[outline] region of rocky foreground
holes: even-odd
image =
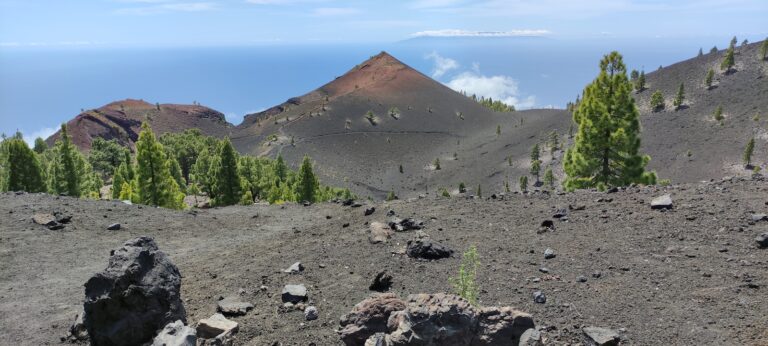
[[[117,202],[89,201],[38,194],[0,194],[0,340],[7,344],[34,345],[76,342],[88,333],[109,343],[114,331],[87,316],[112,316],[126,327],[150,333],[141,337],[192,343],[192,336],[204,344],[301,345],[411,344],[417,339],[444,345],[449,330],[456,345],[526,344],[745,345],[768,345],[768,186],[762,179],[727,179],[722,181],[667,187],[633,187],[605,193],[586,191],[559,195],[537,194],[445,199],[430,197],[409,201],[274,206],[261,205],[177,212]],[[481,263],[477,280],[480,290],[477,307],[453,295],[449,279],[457,273],[463,251],[476,244]],[[70,331],[77,315],[84,324]],[[135,319],[132,314],[151,318]]]

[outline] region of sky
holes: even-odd
[[[768,30],[768,1],[764,0],[453,0],[377,1],[317,0],[0,0],[0,48],[35,46],[200,46],[338,42],[343,43],[370,42],[393,42],[418,36],[441,35],[483,35],[487,32],[504,35],[536,35],[562,37],[592,37],[607,36],[623,38],[650,37],[704,37],[722,34],[723,30],[741,36],[764,35]]]

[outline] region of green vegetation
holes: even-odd
[[[395,191],[390,191],[387,195],[386,197],[386,201],[392,201],[397,199],[397,197],[394,192]]]
[[[516,110],[514,106],[510,105],[498,100],[494,100],[490,97],[486,99],[486,98],[482,96],[478,98],[474,93],[473,95],[469,96],[471,99],[479,103],[483,106],[493,111],[498,112],[513,112]]]
[[[539,180],[541,166],[540,155],[540,149],[539,144],[535,144],[531,150],[530,158],[531,162],[530,172],[536,179],[537,184]]]
[[[136,173],[138,202],[144,204],[174,209],[183,209],[184,205],[183,203],[184,195],[180,190],[178,185],[171,175],[170,168],[170,164],[163,147],[156,139],[150,127],[147,123],[143,123],[141,132],[138,140],[136,144],[137,152],[137,162]]]
[[[706,77],[705,78],[705,86],[706,86],[708,90],[712,88],[712,86],[714,75],[714,70],[710,68],[707,73]]]
[[[466,184],[465,186],[464,182],[460,182],[458,187],[459,193],[466,193]]]
[[[755,144],[754,137],[748,141],[743,154],[743,161],[746,167],[750,167]]]
[[[375,126],[377,124],[376,121],[376,117],[375,113],[371,110],[370,110],[368,111],[367,111],[364,117],[365,117],[365,119],[369,121],[371,125]]]
[[[38,154],[42,154],[44,152],[48,149],[48,146],[46,142],[41,137],[37,137],[35,140],[34,144],[33,151]]]
[[[467,300],[471,305],[477,305],[477,302],[479,294],[479,288],[476,281],[477,271],[480,265],[478,256],[476,246],[472,245],[467,251],[463,253],[462,260],[459,269],[458,275],[449,279],[449,281],[454,288],[456,294]]]
[[[641,92],[645,89],[646,79],[644,71],[643,70],[635,81],[634,86],[634,87],[637,92]]]
[[[435,158],[434,162],[433,160],[433,165],[435,170],[441,170],[441,167],[439,158]]]
[[[676,96],[673,102],[674,107],[675,106],[676,110],[680,109],[683,105],[685,98],[684,84],[682,82],[679,86]]]
[[[480,184],[478,184],[476,191],[476,196],[481,198],[482,196],[482,189]]]
[[[656,90],[651,96],[650,102],[650,106],[653,112],[657,112],[660,111],[665,108],[665,103],[663,95],[660,90]]]
[[[66,124],[62,124],[59,138],[55,143],[53,148],[47,150],[43,153],[41,162],[47,175],[46,184],[48,188],[48,192],[54,194],[63,194],[74,197],[99,198],[99,189],[103,183],[100,177],[94,173],[87,159],[77,149],[71,141],[71,138],[68,133]]]
[[[730,72],[733,68],[735,66],[734,49],[733,45],[726,50],[726,52],[725,56],[723,59],[720,66],[722,71]]]
[[[129,150],[118,143],[115,139],[105,140],[100,137],[96,137],[91,144],[91,150],[88,157],[88,161],[94,170],[100,173],[102,177],[106,177],[112,175],[115,170],[122,163],[126,153],[130,154]]]
[[[391,107],[388,112],[389,115],[396,120],[400,118],[401,113],[399,109],[396,107]]]
[[[623,186],[633,183],[656,184],[656,173],[644,171],[651,157],[639,155],[640,141],[640,128],[639,113],[631,93],[632,86],[628,79],[622,57],[617,51],[604,56],[600,64],[600,72],[597,78],[585,88],[581,102],[574,113],[573,120],[578,126],[578,132],[571,148],[567,150],[564,159],[564,170],[567,176],[563,186],[568,190],[596,187],[602,190],[614,186]]]
[[[449,192],[446,188],[441,188],[440,193],[441,196],[443,197],[450,198],[451,196]]]
[[[317,199],[317,192],[319,185],[319,183],[313,171],[313,166],[309,157],[310,156],[305,155],[298,174],[297,188],[296,191],[298,201],[314,203]]]
[[[501,134],[501,125],[497,125],[496,130],[496,134],[498,138]]]
[[[718,48],[715,46],[713,46],[710,50],[710,52],[708,53],[713,54],[718,52]]]
[[[554,190],[556,181],[552,170],[551,167],[548,167],[545,172],[543,181],[545,186],[550,190]]]
[[[528,177],[526,176],[521,176],[519,179],[519,185],[520,191],[524,193],[528,191]]]
[[[554,130],[550,132],[549,136],[549,140],[550,154],[553,155],[559,148],[559,135],[556,130],[555,132]]]
[[[714,114],[714,118],[716,121],[720,121],[724,120],[722,105],[721,107],[720,105],[715,109]]]
[[[36,153],[28,147],[27,143],[23,140],[20,134],[3,141],[0,145],[0,165],[3,169],[0,172],[3,176],[0,180],[0,190],[5,191],[15,191],[42,192],[46,191],[46,184],[44,178],[43,171]]]
[[[213,187],[216,196],[212,201],[214,205],[234,205],[241,201],[244,191],[241,180],[240,171],[238,164],[238,154],[233,147],[230,140],[227,138],[220,143],[218,152],[217,159],[210,169],[213,170],[212,174],[215,180]]]

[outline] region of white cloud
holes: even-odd
[[[518,84],[512,77],[502,75],[488,76],[482,75],[477,72],[464,72],[451,79],[446,85],[455,90],[461,92],[465,92],[469,95],[475,94],[475,95],[502,101],[507,104],[514,105],[517,109],[532,108],[535,104],[535,96],[530,96],[520,99]]]
[[[454,29],[444,29],[442,30],[430,30],[417,32],[410,35],[412,37],[533,37],[544,36],[551,33],[549,32],[551,31],[535,29],[537,30],[528,29],[505,31],[474,31]]]
[[[35,131],[29,134],[23,134],[23,138],[25,142],[27,142],[30,147],[34,146],[35,139],[39,137],[43,139],[46,139],[53,134],[59,129],[57,128],[46,127]]]
[[[437,52],[433,52],[425,56],[425,59],[430,59],[434,61],[434,65],[432,73],[432,77],[437,78],[442,77],[446,73],[452,70],[459,68],[459,63],[455,60],[441,56]]]

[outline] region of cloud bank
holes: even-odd
[[[432,78],[439,78],[446,74],[449,71],[459,68],[459,64],[456,60],[440,56],[437,52],[433,52],[425,56],[426,60],[427,59],[433,60],[434,65],[432,73]]]
[[[538,37],[550,34],[550,31],[546,30],[535,30],[529,29],[505,31],[475,31],[452,29],[444,29],[442,30],[430,30],[417,32],[409,35],[414,38],[419,37]]]

